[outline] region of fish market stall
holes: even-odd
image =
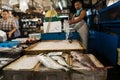
[[[107,80],[107,71],[106,67],[103,66],[96,58],[96,57],[91,54],[84,54],[78,51],[71,51],[69,52],[43,52],[38,55],[25,55],[20,58],[7,66],[3,69],[5,77],[6,80],[80,80],[78,79],[87,80]]]

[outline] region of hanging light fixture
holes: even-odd
[[[63,10],[63,8],[61,2],[59,0],[58,4],[61,10]]]

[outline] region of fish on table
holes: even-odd
[[[58,56],[59,55],[60,56],[64,53],[62,52],[50,52],[46,55],[49,56]]]
[[[93,70],[97,69],[96,65],[92,62],[92,61],[87,55],[76,51],[72,51],[71,53],[72,59],[78,61],[79,63],[79,65],[81,65],[85,67],[87,67]],[[77,64],[78,64],[78,63],[77,62]]]
[[[38,59],[45,67],[53,69],[60,69],[64,70],[68,72],[68,71],[73,72],[79,73],[80,74],[84,74],[85,76],[85,74],[81,72],[71,68],[71,66],[70,66],[65,62],[64,58],[60,57],[62,56],[53,55],[55,56],[50,56],[42,54],[41,54],[37,56]],[[57,61],[57,62],[56,63],[56,61]]]
[[[50,56],[52,59],[57,61],[60,65],[64,66],[69,67],[69,66],[66,62],[64,58],[61,56]]]
[[[90,68],[83,65],[78,61],[76,60],[72,60],[72,65],[70,65],[74,68],[72,69],[81,69],[90,70]]]
[[[59,64],[51,58],[50,57],[46,55],[41,55],[41,54],[37,56],[38,60],[45,66],[52,69],[62,69],[66,71],[70,70],[69,69]]]

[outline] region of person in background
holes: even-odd
[[[77,12],[73,15],[72,19],[71,19],[68,21],[70,25],[70,27],[71,27],[79,33],[81,40],[82,43],[84,48],[87,49],[88,37],[88,28],[86,23],[84,19],[85,19],[86,15],[86,10],[84,10],[82,6],[82,2],[78,0],[74,3],[74,4],[76,11]]]
[[[42,20],[38,20],[37,25],[36,23],[36,27],[40,29],[41,27],[42,25],[43,27],[43,23]]]
[[[19,16],[14,14],[12,14],[12,17],[15,22],[17,28],[14,34],[14,37],[20,37],[21,34],[19,28],[20,28],[19,23]]]
[[[6,32],[7,34],[8,40],[10,40],[14,38],[14,33],[17,29],[17,27],[14,21],[14,20],[9,17],[9,11],[7,10],[3,10],[2,13],[2,19],[0,21],[0,30],[2,30]]]

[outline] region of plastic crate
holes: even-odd
[[[20,43],[17,41],[9,41],[1,43],[0,42],[0,47],[6,47],[11,48],[18,45]]]
[[[116,23],[119,23],[120,21],[120,11],[119,13],[120,5],[120,1],[119,1],[115,3],[110,6],[107,7],[102,9],[102,10],[99,11],[100,16],[99,23],[103,24],[106,23],[104,24],[108,23],[109,24],[114,23],[114,24],[111,25],[113,25]],[[113,15],[114,15],[114,16],[113,17]]]
[[[51,17],[53,18],[49,17],[46,17],[45,20],[45,22],[49,22],[49,21],[53,22],[56,21],[60,21],[60,18],[56,17]]]

